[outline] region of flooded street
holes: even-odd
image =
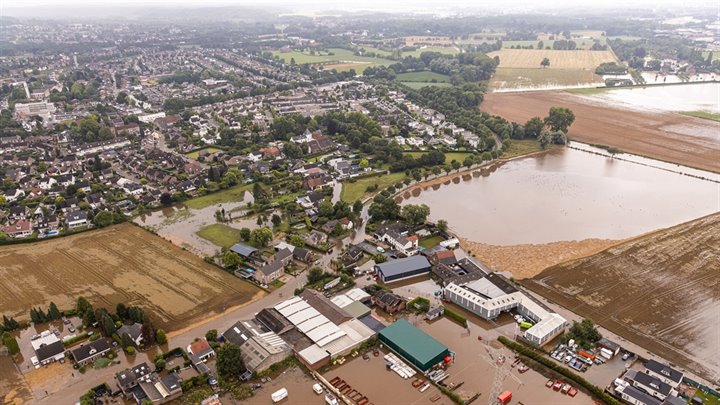
[[[494,172],[462,176],[441,186],[405,194],[403,204],[427,204],[431,209],[431,220],[446,219],[453,231],[475,242],[499,245],[532,244],[595,238],[619,240],[688,221],[720,210],[720,184],[676,173],[662,169],[563,147],[544,154],[511,161],[497,168]],[[705,173],[707,178],[717,178],[716,174],[694,171],[673,165],[676,169],[696,174]],[[667,165],[656,161],[658,167]]]
[[[254,201],[250,193],[246,191],[243,201],[233,202],[228,202],[199,209],[193,209],[181,204],[167,207],[138,216],[133,221],[140,225],[148,227],[173,243],[201,256],[214,255],[220,248],[209,241],[198,236],[197,232],[204,227],[217,223],[215,212],[223,208],[232,216],[233,220],[226,225],[239,229],[245,227],[253,228],[257,226],[254,218],[241,218],[245,213],[246,207]]]

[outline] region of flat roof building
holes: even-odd
[[[444,358],[450,354],[449,349],[427,334],[403,319],[399,320],[385,328],[379,334],[379,340],[384,343],[387,347],[417,368],[424,372],[436,364],[443,362]]]
[[[400,259],[393,260],[375,265],[375,271],[383,282],[392,282],[417,276],[430,273],[432,267],[426,257],[418,255]]]

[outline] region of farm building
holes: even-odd
[[[242,243],[236,243],[235,245],[231,246],[230,250],[245,258],[248,258],[258,250],[253,247]]]
[[[394,352],[400,356],[405,360],[424,372],[436,364],[441,363],[445,357],[450,355],[449,349],[434,339],[405,320],[402,318],[384,329],[379,333],[379,340]]]
[[[383,282],[391,282],[430,273],[431,266],[426,257],[417,255],[401,259],[394,260],[376,265],[375,270]]]
[[[535,324],[524,333],[524,337],[531,343],[542,346],[563,332],[567,326],[567,321],[560,315],[550,311],[512,285],[507,279],[495,273],[491,273],[469,282],[458,284],[452,282],[444,288],[444,294],[445,298],[487,320],[496,319],[501,313],[515,310],[523,316],[532,320]]]

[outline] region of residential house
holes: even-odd
[[[309,263],[313,261],[313,255],[311,251],[307,249],[298,247],[293,248],[293,255],[294,259],[305,263]]]
[[[143,340],[142,331],[142,324],[138,323],[136,323],[129,325],[124,325],[117,330],[117,334],[121,337],[125,334],[129,335],[135,345],[137,346],[141,344]]]
[[[196,340],[189,345],[188,344],[187,350],[188,354],[190,354],[196,357],[201,361],[206,361],[216,355],[214,351],[206,339],[204,337]]]
[[[69,229],[73,229],[84,226],[88,225],[87,213],[83,211],[79,210],[77,211],[71,212],[67,214],[66,219],[67,225]]]
[[[313,246],[320,246],[326,244],[328,240],[328,236],[321,232],[316,230],[312,230],[312,231],[304,235],[305,240],[308,245]]]
[[[266,285],[279,278],[283,274],[285,266],[282,261],[278,260],[266,264],[254,273],[256,280],[261,283]]]
[[[19,189],[10,189],[4,192],[4,196],[6,200],[8,203],[16,201],[20,199],[25,196],[25,192],[23,190]]]
[[[8,213],[8,219],[14,221],[22,219],[26,219],[29,212],[28,208],[27,207],[22,205],[17,205],[19,206],[14,206],[9,208]]]
[[[662,401],[670,395],[674,395],[672,387],[659,379],[651,375],[640,372],[635,374],[632,385],[654,397]]]
[[[15,238],[23,238],[31,235],[33,231],[32,224],[30,221],[23,219],[3,228],[3,232],[10,237]]]
[[[135,391],[133,397],[138,404],[145,404],[149,402],[153,404],[163,404],[174,400],[182,395],[181,379],[177,373],[172,373],[161,377],[151,373],[149,380],[140,381],[138,385],[142,393]]]
[[[384,290],[380,290],[375,293],[371,299],[372,303],[382,309],[386,312],[390,314],[400,311],[405,309],[407,305],[407,301],[401,296],[395,294],[389,291]]]
[[[117,381],[117,386],[125,396],[128,399],[132,398],[133,394],[133,389],[138,386],[140,382],[149,382],[151,378],[151,369],[145,361],[131,368],[128,368],[120,372],[116,373],[115,378]]]
[[[36,354],[36,363],[44,365],[47,364],[64,359],[65,355],[65,349],[62,341],[53,333],[46,330],[41,333],[39,337],[31,340],[31,344]]]
[[[678,371],[671,367],[658,362],[655,360],[651,359],[644,362],[645,373],[652,376],[669,385],[673,388],[677,388],[682,380],[684,375],[682,372]]]
[[[92,363],[99,358],[110,352],[111,348],[106,339],[102,338],[79,346],[70,350],[70,352],[76,364],[80,366]]]
[[[346,266],[352,265],[361,259],[363,255],[363,249],[356,245],[351,245],[348,249],[342,256],[341,258]]]
[[[411,256],[417,253],[418,243],[419,239],[415,235],[407,237],[392,230],[386,230],[379,239],[391,245],[395,249],[401,253],[406,256]]]

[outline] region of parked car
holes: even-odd
[[[376,248],[377,252],[382,253],[386,252],[385,251],[385,249],[379,246]]]

